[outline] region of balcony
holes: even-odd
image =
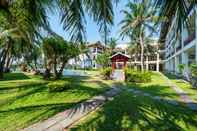
[[[184,42],[184,46],[185,46],[192,42],[196,37],[195,32],[193,33],[189,36],[188,37]]]

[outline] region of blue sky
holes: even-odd
[[[114,19],[114,24],[111,28],[111,36],[109,37],[113,37],[118,38],[119,36],[118,31],[120,30],[120,26],[117,26],[124,17],[122,13],[120,11],[125,8],[125,4],[126,5],[128,0],[121,0],[118,5],[114,7],[115,18]],[[86,27],[87,37],[87,41],[90,42],[102,41],[102,39],[100,33],[98,31],[99,27],[88,17],[87,18],[87,23]],[[63,37],[68,40],[69,39],[68,36],[67,32],[63,30],[61,25],[60,22],[58,15],[54,13],[49,15],[49,19],[52,30]],[[125,40],[119,39],[119,43],[124,43],[128,40]]]

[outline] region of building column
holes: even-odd
[[[156,71],[159,72],[160,57],[159,52],[157,52],[157,56],[156,67]]]
[[[148,61],[149,63],[148,57],[147,55],[146,58],[146,69],[148,72],[149,68],[149,64]]]

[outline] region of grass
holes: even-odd
[[[181,105],[177,106],[172,105],[164,102],[152,99],[152,98],[140,95],[134,95],[133,93],[125,91],[115,98],[114,100],[107,103],[101,108],[96,111],[91,113],[82,119],[70,128],[70,131],[92,131],[96,130],[101,131],[138,131],[142,130],[151,131],[157,130],[162,131],[166,131],[170,130],[177,131],[197,131],[197,112],[192,111],[186,107]],[[166,80],[161,74],[157,73],[153,73],[152,78],[152,82],[148,83],[134,84],[130,83],[126,83],[124,86],[137,89],[153,95],[171,99],[174,101],[178,102],[179,96],[175,93],[173,89],[166,85]]]
[[[86,77],[71,77],[66,78],[62,79],[72,81],[72,88],[62,92],[49,92],[49,91],[46,85],[51,81],[46,81],[42,80],[40,76],[34,76],[30,75],[10,73],[5,75],[5,80],[0,81],[0,130],[12,131],[19,130],[32,124],[39,121],[42,121],[64,110],[74,106],[79,103],[88,99],[107,90],[111,86],[111,82],[99,81],[93,81],[92,78]],[[90,82],[85,82],[88,81]]]
[[[165,98],[175,99],[177,100],[179,99],[179,95],[177,95],[177,93],[167,85],[166,81],[164,76],[163,76],[159,73],[153,72],[151,77],[152,79],[152,81],[148,83],[141,83],[137,84],[133,83],[127,83],[127,87],[132,88],[146,92],[156,96],[161,96]]]
[[[115,98],[113,101],[109,102],[95,112],[91,113],[81,120],[70,129],[70,131],[97,131],[95,130],[102,131],[138,131],[142,130],[149,131],[158,131],[156,130],[163,131],[197,131],[197,113],[190,110],[186,108],[179,106],[174,106],[169,104],[154,100],[149,97],[139,96],[134,95],[125,91]]]
[[[197,89],[193,88],[192,87],[190,83],[183,80],[182,79],[178,79],[175,75],[171,74],[165,74],[170,80],[180,88],[186,92],[188,96],[189,96],[194,99],[197,103]]]

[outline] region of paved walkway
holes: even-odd
[[[169,79],[169,78],[162,74],[166,79],[167,82],[170,87],[180,96],[181,100],[181,102],[185,103],[188,107],[194,110],[197,110],[197,103],[195,103],[195,101],[186,94],[188,93],[185,92],[170,80]]]
[[[114,70],[112,77],[114,80],[120,81],[124,81],[125,79],[125,75],[123,70]]]
[[[93,111],[97,108],[101,106],[107,101],[112,100],[114,96],[118,95],[121,91],[121,89],[114,86],[110,90],[101,95],[93,97],[93,98],[82,103],[73,108],[66,110],[63,112],[59,113],[51,118],[42,122],[37,123],[31,126],[24,129],[22,130],[25,131],[62,131],[66,128],[70,126],[75,122],[89,113]]]

